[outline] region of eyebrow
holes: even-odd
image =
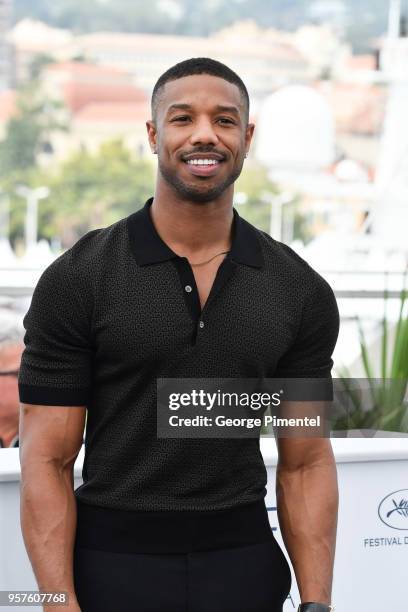
[[[239,115],[240,113],[239,109],[236,106],[216,105],[217,111],[224,112],[229,112],[233,114]]]
[[[229,112],[236,115],[240,116],[240,111],[236,106],[220,105],[216,105],[216,112]],[[187,103],[176,103],[169,106],[167,113],[168,114],[174,110],[191,110],[192,106]]]

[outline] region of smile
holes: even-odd
[[[215,165],[220,163],[219,160],[211,159],[192,159],[185,162],[189,165]]]
[[[195,176],[206,177],[215,175],[218,171],[224,160],[212,158],[193,158],[191,159],[184,160],[185,165],[187,166],[190,173]]]

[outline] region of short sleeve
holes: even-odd
[[[42,274],[35,288],[29,309],[23,320],[25,331],[24,339],[25,347],[22,356],[18,380],[20,401],[24,403],[44,405],[87,405],[90,399],[92,354],[90,341],[89,320],[74,281],[70,267],[69,250],[55,260]]]
[[[333,365],[332,355],[337,341],[339,330],[339,313],[337,303],[332,289],[325,279],[315,272],[312,288],[304,304],[301,320],[297,335],[293,343],[279,361],[275,373],[275,377],[296,378],[331,378],[331,372]]]

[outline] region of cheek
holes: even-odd
[[[232,138],[228,141],[225,141],[225,145],[231,152],[232,157],[236,160],[239,160],[245,153],[246,148],[245,145],[245,141],[240,138]]]
[[[185,133],[183,135],[183,130],[181,129],[175,133],[169,133],[164,137],[158,138],[158,148],[167,156],[172,156],[177,155],[179,151],[189,149],[192,147],[189,144],[188,139]]]

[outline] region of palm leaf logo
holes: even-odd
[[[387,519],[395,510],[399,515],[400,515],[408,518],[408,500],[406,500],[402,498],[398,505],[394,499],[392,499],[392,501],[395,507],[386,514]]]

